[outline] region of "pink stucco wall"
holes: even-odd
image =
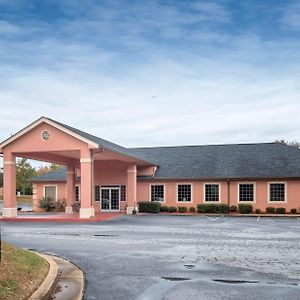
[[[65,182],[44,182],[42,183],[35,183],[33,186],[33,210],[36,211],[41,211],[43,210],[39,208],[39,201],[43,198],[45,194],[44,195],[45,186],[56,186],[57,190],[57,199],[55,200],[61,200],[66,199],[67,195],[67,191],[66,184]]]
[[[137,192],[138,194],[137,199],[140,201],[146,201],[150,200],[150,184],[165,184],[165,201],[161,204],[168,206],[187,206],[185,207],[197,206],[197,204],[208,203],[204,201],[204,187],[205,183],[219,183],[221,196],[220,199],[220,203],[228,204],[228,185],[227,181],[162,181],[158,182],[139,182]],[[255,202],[242,202],[252,204],[254,209],[258,208],[264,212],[267,207],[285,207],[288,213],[293,207],[300,211],[300,180],[272,180],[268,181],[264,180],[250,182],[255,184]],[[268,202],[268,191],[270,182],[275,182],[286,183],[286,194],[287,202]],[[184,184],[186,183],[192,185],[192,202],[176,202],[177,188],[177,184]],[[234,205],[238,206],[238,183],[247,183],[247,181],[230,181],[230,205]]]
[[[193,181],[138,181],[137,188],[137,201],[150,201],[150,188],[151,184],[165,184],[165,202],[162,202],[162,205],[171,206],[177,206],[195,207],[196,209],[197,204],[208,203],[204,201],[204,183],[219,183],[221,191],[220,203],[228,204],[228,185],[227,181]],[[292,208],[296,208],[299,213],[300,211],[300,180],[281,180],[277,182],[286,182],[287,202],[268,202],[268,192],[269,182],[276,182],[272,180],[268,181],[262,180],[260,181],[249,181],[255,184],[255,201],[250,203],[252,204],[254,209],[259,208],[263,212],[265,212],[267,206],[278,207],[285,207],[288,213]],[[103,163],[96,163],[95,170],[95,185],[127,185],[127,168],[125,163],[107,162]],[[176,202],[177,192],[177,184],[192,184],[192,202]],[[230,181],[230,205],[238,205],[238,183],[247,183],[247,181]],[[58,194],[60,199],[64,198],[66,194],[66,183],[52,183],[58,186]],[[37,198],[40,199],[43,195],[44,185],[49,183],[37,183]],[[96,211],[100,212],[100,202],[95,202],[94,207]],[[121,211],[125,211],[126,202],[120,202],[121,207]]]

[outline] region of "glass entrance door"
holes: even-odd
[[[120,209],[120,189],[117,187],[102,187],[101,190],[101,211],[119,211]]]

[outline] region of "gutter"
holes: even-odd
[[[230,210],[230,179],[227,179],[227,183],[228,195],[227,194],[228,200],[227,198],[228,202],[228,206]]]

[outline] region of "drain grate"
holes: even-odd
[[[240,284],[255,283],[259,283],[259,281],[242,280],[226,279],[213,279],[213,281],[218,282],[232,284]]]
[[[190,278],[176,277],[160,277],[163,279],[169,281],[186,281],[191,280]]]

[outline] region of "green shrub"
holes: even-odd
[[[274,214],[275,212],[275,208],[273,207],[267,207],[266,210],[266,212],[270,214]]]
[[[239,204],[238,209],[239,207],[239,212],[242,214],[248,214],[253,212],[253,208],[251,204]]]
[[[292,208],[291,211],[292,214],[296,214],[297,213],[297,209],[296,208]]]
[[[261,210],[257,208],[256,210],[255,208],[255,213],[258,214],[262,213],[261,212]]]
[[[200,213],[215,213],[216,211],[216,205],[214,204],[198,204],[197,207],[197,212]]]
[[[177,207],[171,206],[168,208],[169,213],[172,213],[177,212]]]
[[[195,213],[196,211],[195,207],[190,207],[189,210],[190,213]]]
[[[197,204],[197,209],[198,213],[228,213],[229,209],[228,205],[226,204],[199,204],[198,206]]]
[[[55,209],[56,205],[55,200],[48,197],[44,197],[40,200],[39,201],[39,207],[47,212],[52,211]]]
[[[39,207],[47,212],[54,211],[64,212],[65,210],[66,205],[66,201],[65,199],[61,200],[57,200],[57,201],[48,197],[43,197],[39,202]]]
[[[282,208],[276,208],[275,210],[276,214],[285,214],[286,213],[286,209],[281,207]]]
[[[229,206],[226,204],[220,204],[216,205],[216,212],[219,213],[225,214],[229,212]]]
[[[184,213],[187,212],[187,207],[183,206],[179,206],[178,208],[178,212],[180,213]]]
[[[144,213],[158,213],[160,210],[160,203],[158,202],[141,201],[137,204],[139,205],[139,212]]]
[[[238,208],[236,205],[232,205],[230,208],[230,212],[237,212]]]
[[[166,206],[160,206],[160,212],[168,212],[168,207]]]

